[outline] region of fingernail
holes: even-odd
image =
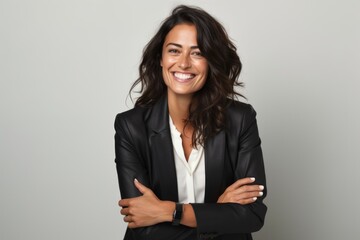
[[[264,188],[263,184],[262,186],[261,184],[259,187],[260,190],[263,190]]]
[[[256,201],[257,199],[257,197],[253,197],[253,201]]]
[[[255,178],[253,177],[250,178],[251,181],[255,181]]]
[[[263,192],[259,192],[259,196],[263,196]]]
[[[137,182],[138,182],[137,178],[135,178],[134,181]]]

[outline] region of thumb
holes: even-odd
[[[145,194],[149,189],[142,184],[135,178],[134,181],[134,183],[137,189],[143,194]]]

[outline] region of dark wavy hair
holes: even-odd
[[[164,82],[160,62],[162,55],[162,50],[165,39],[170,30],[178,24],[193,24],[197,30],[197,42],[202,55],[208,61],[208,74],[204,87],[194,94],[192,102],[189,108],[189,117],[185,121],[194,128],[192,139],[192,144],[194,148],[199,144],[204,145],[205,140],[214,135],[224,128],[225,122],[225,111],[230,99],[234,100],[238,96],[246,98],[235,90],[236,86],[243,86],[243,83],[239,82],[238,79],[242,66],[234,44],[229,38],[224,28],[219,22],[206,12],[200,8],[181,5],[174,8],[170,16],[163,21],[157,33],[144,48],[142,60],[139,69],[139,78],[135,81],[130,90],[130,94],[138,84],[142,84],[139,92],[142,95],[135,101],[135,106],[146,107],[152,107],[167,91],[167,87]]]

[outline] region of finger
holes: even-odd
[[[264,188],[264,186],[260,185],[246,185],[242,186],[233,191],[234,194],[238,194],[246,192],[262,192]]]
[[[129,215],[130,213],[130,212],[129,208],[123,208],[120,210],[120,214],[123,215]]]
[[[263,192],[244,192],[246,193],[237,194],[239,195],[234,195],[233,198],[237,200],[240,199],[238,200],[243,199],[248,199],[256,197],[256,198],[259,197],[263,196]]]
[[[239,204],[244,205],[253,203],[258,199],[255,197],[252,198],[244,199],[238,201]]]
[[[122,207],[125,207],[129,206],[130,199],[121,199],[120,201],[119,199],[118,205]]]
[[[255,178],[253,177],[249,177],[247,178],[243,178],[238,180],[227,188],[227,190],[232,191],[242,186],[243,185],[249,184],[254,182],[255,180]]]
[[[130,222],[128,223],[132,222],[132,217],[130,215],[126,215],[126,217],[125,215],[123,219],[124,221],[125,222]]]
[[[134,181],[134,183],[137,189],[143,194],[144,194],[150,189],[146,187],[142,184],[135,178]]]

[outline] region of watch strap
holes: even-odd
[[[180,225],[180,222],[182,218],[183,210],[183,204],[179,203],[176,203],[176,206],[173,214],[173,218],[172,225],[176,226]]]

